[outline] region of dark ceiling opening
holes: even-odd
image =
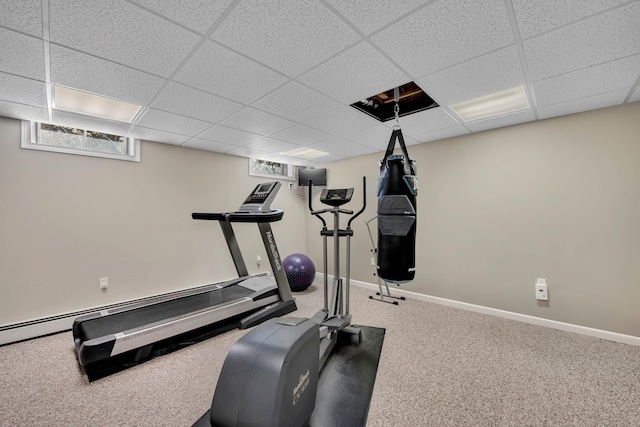
[[[399,117],[405,116],[440,106],[414,82],[410,82],[398,87],[399,91],[398,95]],[[370,97],[364,100],[351,104],[352,107],[369,115],[382,122],[384,122],[395,118],[395,88],[386,91]]]

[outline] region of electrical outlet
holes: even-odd
[[[262,261],[261,255],[257,255],[256,259],[257,265],[258,266],[260,266]]]
[[[108,277],[104,277],[99,279],[100,283],[100,289],[104,290],[108,288]]]
[[[546,279],[538,278],[536,283],[535,286],[535,291],[536,299],[539,300],[547,301],[549,300],[547,284],[546,283]]]
[[[375,266],[376,265],[375,261],[375,257],[371,257],[371,261],[370,262],[372,266]]]

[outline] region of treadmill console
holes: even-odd
[[[239,207],[238,212],[259,213],[270,212],[271,208],[270,206],[278,191],[281,186],[281,182],[270,182],[257,185],[251,193],[245,200],[243,204]]]
[[[354,188],[349,188],[347,189],[323,189],[320,197],[320,201],[325,204],[332,206],[340,206],[347,203],[351,200],[353,194]]]

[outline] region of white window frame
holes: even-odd
[[[40,122],[36,122],[23,120],[21,124],[21,148],[28,149],[55,152],[77,155],[138,162],[141,162],[140,149],[140,140],[135,138],[125,137],[125,141],[127,149],[127,154],[118,154],[58,146],[42,144],[39,140],[39,134]]]
[[[259,159],[250,158],[248,163],[249,163],[249,176],[255,176],[285,180],[294,181],[296,180],[296,173],[297,167],[294,165],[275,161]],[[258,167],[255,164],[259,162],[267,162],[272,163],[279,164],[286,167],[286,173],[268,173],[260,172]]]

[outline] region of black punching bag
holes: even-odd
[[[394,129],[384,157],[380,163],[378,190],[378,208],[377,212],[378,232],[378,261],[377,270],[379,278],[392,283],[405,283],[414,279],[415,273],[416,206],[417,186],[415,163],[408,155],[402,134],[400,129]],[[403,155],[392,155],[397,138]]]

